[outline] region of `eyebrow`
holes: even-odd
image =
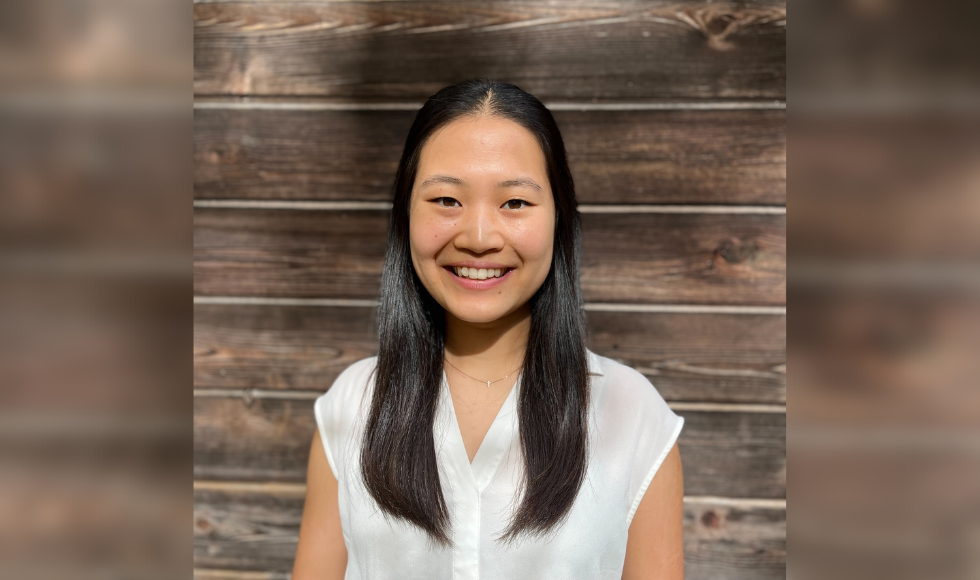
[[[446,175],[432,175],[420,184],[419,190],[429,185],[440,183],[455,185],[465,185],[464,181],[458,178]],[[521,177],[502,181],[497,184],[498,187],[518,187],[527,186],[542,191],[541,186],[533,179]]]

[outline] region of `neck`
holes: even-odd
[[[531,317],[530,305],[526,304],[512,313],[495,321],[474,323],[460,319],[446,311],[446,340],[445,347],[446,357],[459,369],[473,376],[497,378],[518,368],[522,363],[528,339]]]

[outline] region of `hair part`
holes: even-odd
[[[590,394],[586,345],[587,329],[579,281],[581,231],[574,186],[560,132],[549,110],[536,97],[511,84],[479,77],[446,87],[430,97],[418,112],[406,140],[393,185],[393,202],[378,310],[379,350],[372,400],[361,448],[360,466],[365,486],[387,516],[405,520],[423,529],[434,543],[451,546],[450,513],[440,483],[433,428],[443,377],[443,361],[446,332],[445,311],[421,283],[412,264],[409,232],[410,204],[422,147],[436,130],[464,116],[488,115],[513,120],[533,134],[543,151],[556,211],[553,259],[548,276],[531,299],[531,323],[522,373],[518,413],[524,472],[519,491],[521,500],[508,527],[497,539],[509,543],[526,536],[547,533],[565,521],[584,480],[588,465],[588,414]]]

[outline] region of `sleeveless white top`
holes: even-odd
[[[315,401],[315,414],[328,462],[339,483],[339,509],[348,558],[345,580],[477,580],[620,579],[624,565],[629,525],[647,487],[681,431],[684,419],[674,414],[647,378],[628,366],[588,351],[589,369],[592,382],[589,434],[591,454],[586,477],[565,523],[546,536],[525,537],[508,547],[494,541],[506,527],[519,499],[516,495],[523,468],[518,422],[517,405],[522,376],[518,378],[470,464],[458,425],[445,373],[433,429],[441,486],[450,511],[454,548],[437,546],[422,530],[400,519],[386,518],[360,479],[359,449],[374,385],[367,380],[377,361],[376,355],[356,362],[343,371],[327,392]]]

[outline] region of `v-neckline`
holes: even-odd
[[[516,402],[523,375],[520,373],[484,437],[471,463],[463,440],[445,370],[443,370],[439,407],[440,423],[445,431],[442,436],[443,444],[442,450],[445,454],[446,458],[454,467],[459,476],[481,491],[488,485],[495,474],[506,451],[511,447],[518,428],[518,419],[516,411]]]

